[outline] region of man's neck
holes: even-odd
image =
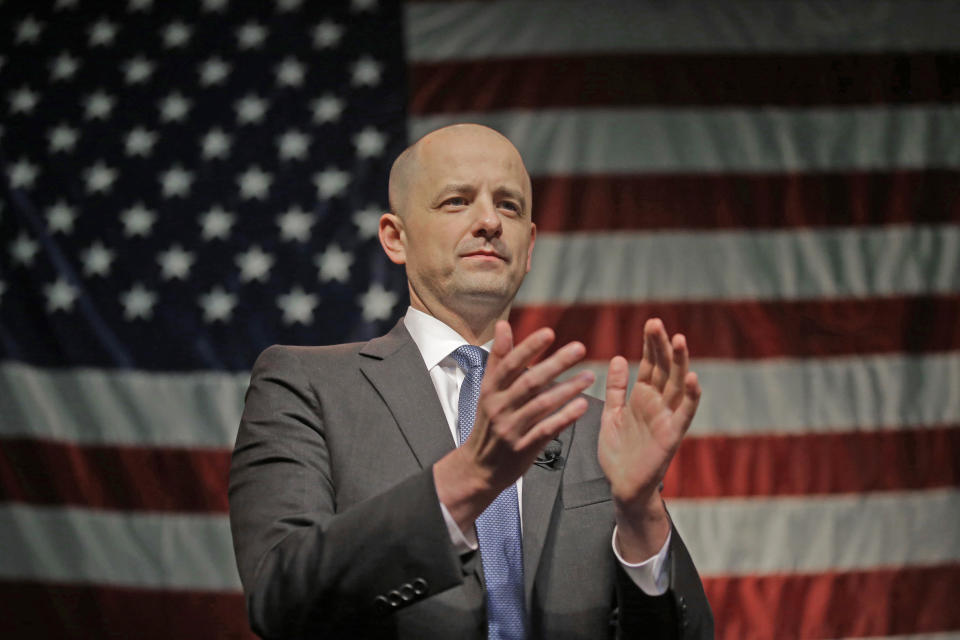
[[[424,304],[416,295],[411,295],[411,306],[419,311],[430,315],[444,323],[459,334],[471,345],[480,346],[492,340],[494,336],[494,329],[497,321],[501,319],[507,319],[510,309],[509,305],[502,311],[495,315],[487,313],[460,313],[443,305],[437,304]]]

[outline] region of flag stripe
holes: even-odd
[[[806,638],[880,636],[960,629],[960,607],[956,607],[956,596],[960,591],[960,565],[955,563],[937,567],[908,567],[849,572],[828,572],[812,575],[771,575],[709,578],[703,581],[716,621],[717,639],[738,640],[742,638]]]
[[[533,180],[534,206],[533,217],[539,232],[663,230],[678,229],[717,230],[855,226],[903,223],[918,224],[960,222],[960,171],[923,170],[911,171],[828,173],[749,174],[563,175],[541,176]]]
[[[896,491],[960,486],[960,471],[950,464],[960,457],[960,425],[907,427],[897,430],[795,435],[697,436],[696,429],[686,438],[667,474],[665,497],[695,498],[821,494],[879,491]],[[0,452],[0,501],[46,506],[63,505],[112,510],[195,513],[200,512],[227,513],[227,473],[230,449],[179,449],[89,446],[24,439],[6,439]],[[37,469],[46,469],[43,478],[37,478]]]
[[[902,226],[814,230],[703,233],[680,231],[671,232],[547,233],[537,235],[532,267],[517,297],[517,306],[652,301],[742,300],[783,301],[800,299],[945,294],[960,292],[960,225]]]
[[[696,361],[695,368],[705,390],[693,429],[700,435],[767,433],[839,432],[854,430],[881,430],[960,423],[960,395],[952,391],[960,387],[960,352],[952,352],[907,356],[901,354],[815,360],[770,359],[737,361],[717,360]],[[197,390],[197,379],[181,373],[155,373],[132,376],[127,372],[85,369],[58,372],[10,362],[0,364],[0,381],[15,392],[3,398],[2,439],[25,438],[97,446],[223,449],[233,445],[248,374],[206,374],[203,389]],[[589,393],[602,398],[607,360],[589,360],[582,365],[598,376]],[[133,414],[115,411],[106,423],[101,417],[108,398],[117,405],[138,409]],[[101,402],[81,402],[73,393],[79,387]],[[193,431],[184,430],[181,412],[201,417],[190,419]],[[817,394],[818,402],[811,405],[802,392]],[[213,406],[225,408],[222,412],[208,412]],[[46,419],[55,412],[60,418],[54,421]]]
[[[956,488],[913,492],[840,495],[816,498],[775,497],[771,498],[673,499],[669,507],[673,521],[690,549],[701,575],[740,575],[752,573],[809,572],[864,569],[883,566],[922,565],[960,562],[960,492]],[[744,536],[747,531],[763,531],[764,536]]]
[[[665,477],[664,496],[668,498],[713,498],[743,496],[783,496],[912,490],[960,486],[960,470],[952,463],[960,457],[960,423],[943,427],[894,431],[831,433],[823,434],[696,437],[692,434],[684,440]]]
[[[597,109],[583,110],[565,109],[521,110],[420,116],[410,118],[410,133],[413,139],[441,126],[468,121],[490,126],[507,136],[518,148],[531,175],[618,173],[767,173],[802,171],[828,171],[950,169],[960,168],[960,145],[953,144],[960,136],[960,107],[951,104],[891,109],[873,107],[797,109],[775,108],[761,109]]]
[[[908,357],[898,355],[806,360],[774,360],[739,362],[717,361],[696,362],[694,366],[704,390],[691,432],[700,435],[735,435],[781,433],[833,433],[860,430],[871,431],[956,424],[960,422],[960,395],[954,391],[960,387],[960,352]],[[602,399],[608,361],[587,361],[578,370],[586,369],[594,372],[597,381],[586,391]],[[636,362],[630,369],[631,379],[636,376]]]
[[[722,52],[895,51],[960,50],[952,22],[943,18],[956,9],[950,0],[879,0],[846,0],[842,2],[800,3],[774,3],[752,0],[731,3],[669,3],[605,2],[601,11],[592,0],[572,0],[561,3],[532,3],[521,0],[502,2],[416,2],[405,5],[407,57],[415,62],[455,59],[477,59],[566,53],[634,51],[649,52]]]
[[[955,102],[960,100],[960,53],[790,55],[670,54],[652,55],[636,54],[588,55],[577,57],[528,57],[422,63],[412,66],[410,112],[416,114],[551,108],[665,106],[802,106],[895,103]],[[906,74],[912,79],[908,84],[901,80]]]
[[[921,565],[958,562],[960,553],[955,542],[960,536],[960,492],[953,490],[930,490],[922,492],[800,498],[770,498],[697,500],[674,498],[669,506],[673,519],[692,552],[702,576],[871,569],[903,563]],[[115,586],[208,591],[239,591],[227,516],[223,515],[172,514],[104,511],[64,507],[0,504],[0,540],[5,548],[23,551],[0,555],[0,579],[102,584]],[[762,539],[742,536],[744,531],[768,531]]]
[[[643,354],[643,325],[648,318],[660,317],[669,331],[684,332],[694,358],[753,359],[788,357],[834,357],[844,355],[905,352],[914,353],[960,350],[960,295],[830,300],[689,302],[549,305],[527,306],[514,309],[510,318],[517,341],[546,325],[556,332],[555,346],[575,340],[583,342],[591,359],[602,360],[618,355],[637,361]],[[909,331],[910,326],[923,327],[923,331]]]
[[[243,596],[237,592],[177,591],[118,587],[114,586],[0,581],[0,597],[8,611],[18,614],[0,616],[0,636],[23,638],[57,638],[67,636],[75,640],[100,640],[105,637],[168,640],[172,638],[207,638],[256,639],[248,625]]]
[[[152,447],[112,446],[87,446],[38,440],[17,438],[3,440],[0,452],[0,501],[48,505],[65,504],[101,509],[227,513],[227,483],[231,453],[229,449],[176,449]],[[46,471],[38,478],[40,468]]]

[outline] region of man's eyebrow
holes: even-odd
[[[514,189],[510,187],[501,187],[495,190],[495,196],[505,196],[516,200],[520,202],[522,210],[526,212],[526,202],[522,191]]]

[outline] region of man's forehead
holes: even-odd
[[[420,141],[417,150],[418,173],[424,178],[463,183],[471,182],[482,174],[502,182],[512,182],[516,188],[525,189],[527,174],[519,153],[507,139],[489,129],[489,133],[481,131],[460,131],[446,135],[430,136]]]

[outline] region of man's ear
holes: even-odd
[[[378,233],[380,242],[387,256],[393,263],[402,265],[406,263],[405,250],[405,238],[402,219],[398,216],[392,213],[384,213],[379,220],[379,226]]]
[[[535,223],[531,223],[530,240],[527,253],[526,273],[529,273],[532,263],[532,253],[534,248],[536,237],[536,227]]]

